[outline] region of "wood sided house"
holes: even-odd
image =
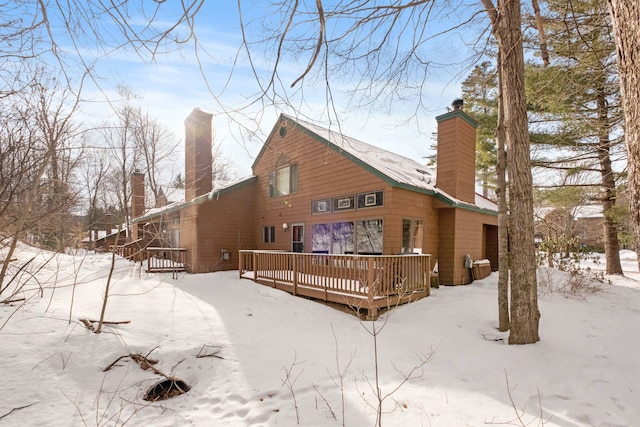
[[[439,282],[453,286],[472,281],[465,257],[490,260],[492,269],[497,269],[497,205],[475,193],[475,121],[456,104],[453,110],[436,118],[438,125],[437,171],[415,161],[288,115],[280,116],[254,162],[251,176],[218,188],[212,188],[212,115],[196,108],[185,120],[185,200],[148,211],[144,210],[144,176],[136,173],[132,178],[132,201],[133,223],[132,242],[119,247],[123,254],[132,254],[143,248],[167,252],[191,273],[238,269],[242,276],[298,294],[350,304],[363,304],[374,317],[379,306],[429,295],[430,272],[437,261]]]

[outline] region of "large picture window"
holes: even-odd
[[[337,254],[354,254],[354,222],[340,222],[333,224],[333,232],[332,253]]]
[[[383,230],[381,218],[376,220],[358,221],[356,224],[356,248],[358,254],[379,255],[383,253]]]
[[[332,238],[331,229],[331,224],[316,224],[312,226],[312,253],[322,253],[327,254],[331,253]]]
[[[382,254],[383,248],[383,234],[382,219],[371,220],[352,222],[341,222],[322,224],[316,224],[312,226],[312,252],[316,253],[337,254]]]

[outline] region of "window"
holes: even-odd
[[[275,226],[267,226],[263,227],[263,243],[271,243],[275,242]]]
[[[316,200],[312,201],[312,213],[314,214],[325,213],[330,213],[331,211],[331,199],[323,199],[321,200]]]
[[[355,209],[355,196],[351,195],[352,196],[346,196],[335,198],[333,200],[333,207],[334,211],[338,211],[351,210]]]
[[[403,219],[403,225],[402,234],[403,238],[402,249],[402,253],[414,253],[421,254],[423,246],[423,223],[421,219]]]
[[[376,192],[365,193],[361,193],[357,195],[357,205],[358,209],[373,207],[379,206],[383,206],[383,191],[374,191]]]
[[[327,224],[314,224],[312,227],[312,253],[340,254],[382,254],[383,248],[383,222],[381,218],[375,220],[371,220],[352,222],[339,222]]]
[[[337,254],[354,254],[354,222],[340,222],[333,224],[333,232],[332,253]]]
[[[297,164],[289,164],[277,168],[269,174],[270,197],[275,197],[282,196],[294,193],[297,193],[298,189]]]
[[[327,254],[331,252],[331,245],[332,241],[331,230],[331,224],[314,224],[312,227],[312,253],[322,253]]]
[[[356,221],[356,249],[358,254],[377,255],[381,255],[383,252],[383,234],[382,219],[378,219],[376,220]]]

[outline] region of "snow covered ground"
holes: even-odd
[[[24,271],[32,275],[28,285],[15,297],[28,299],[0,305],[0,377],[3,381],[0,403],[0,426],[184,426],[374,426],[376,419],[376,379],[383,398],[382,426],[479,426],[488,425],[571,426],[640,426],[640,278],[633,253],[622,252],[627,277],[610,277],[611,284],[598,284],[599,291],[579,295],[547,291],[540,298],[540,343],[524,346],[507,346],[506,335],[497,331],[496,274],[468,286],[433,289],[432,296],[388,312],[377,321],[377,365],[370,322],[363,322],[347,313],[239,278],[237,272],[192,275],[148,274],[123,259],[117,260],[105,320],[131,322],[105,326],[102,334],[93,334],[78,319],[98,319],[110,263],[110,254],[52,255],[21,246],[14,269],[36,255]],[[106,372],[102,371],[122,356],[138,353],[158,361],[155,369],[183,380],[192,387],[186,394],[151,403],[142,399],[149,388],[164,378],[125,356]],[[561,287],[564,275],[554,271],[539,275]]]

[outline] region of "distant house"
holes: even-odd
[[[541,207],[534,210],[534,218],[536,242],[540,242],[550,237],[554,238],[563,235],[577,238],[580,244],[592,250],[604,252],[603,234],[604,218],[602,205],[580,205],[572,208],[563,208]]]
[[[438,127],[437,171],[412,160],[285,114],[280,116],[252,166],[253,175],[212,189],[211,127],[212,115],[196,108],[185,120],[185,200],[164,207],[144,210],[144,177],[133,176],[134,239],[156,242],[151,245],[186,249],[186,271],[193,273],[238,269],[241,250],[266,250],[321,254],[391,255],[415,253],[432,255],[432,263],[438,262],[440,283],[456,285],[470,282],[469,270],[465,264],[465,254],[474,259],[488,259],[495,270],[498,265],[496,204],[475,193],[475,121],[459,107],[437,117]]]

